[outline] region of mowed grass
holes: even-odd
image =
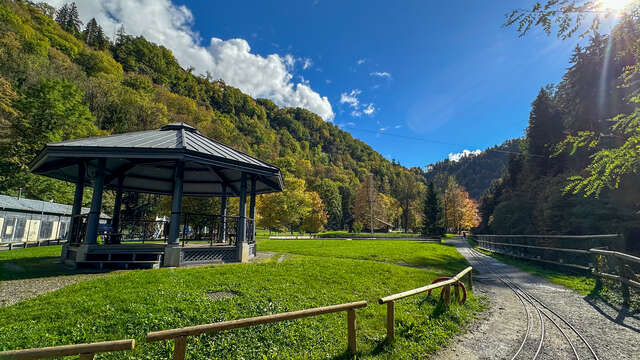
[[[77,274],[81,273],[96,272],[89,270],[84,270],[80,271],[71,269],[63,265],[60,261],[61,246],[45,246],[25,249],[16,249],[9,251],[0,251],[0,281],[56,276]]]
[[[444,275],[452,276],[466,267],[468,263],[457,251],[453,246],[446,245],[423,241],[381,240],[264,240],[258,243],[260,251],[267,251],[338,258],[368,260],[427,268]]]
[[[116,272],[107,277],[84,282],[4,308],[0,308],[0,350],[130,338],[136,338],[137,346],[134,352],[105,354],[98,357],[106,359],[146,359],[171,358],[173,342],[144,343],[145,333],[152,331],[289,311],[361,300],[369,301],[369,307],[357,310],[357,339],[360,359],[420,359],[428,357],[451,340],[484,305],[471,295],[465,305],[454,304],[447,312],[443,310],[436,294],[429,297],[419,295],[399,301],[396,305],[396,341],[389,345],[384,343],[386,306],[376,304],[376,298],[427,284],[438,276],[452,275],[468,265],[452,246],[404,241],[355,241],[332,244],[332,251],[310,241],[260,241],[259,250],[293,254],[278,262],[279,254],[263,263],[242,264],[176,269],[140,270]],[[346,351],[346,313],[339,313],[280,323],[264,325],[189,338],[187,352],[188,359],[353,359]],[[207,292],[233,292],[238,296],[215,300],[208,296]],[[392,264],[397,262],[425,266],[427,270]],[[370,260],[373,250],[380,253]]]

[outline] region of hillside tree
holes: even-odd
[[[429,182],[425,195],[423,210],[423,219],[422,234],[426,236],[439,236],[444,235],[445,231],[442,225],[442,210],[440,200],[436,192],[433,182]]]

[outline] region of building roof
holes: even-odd
[[[173,191],[174,172],[176,161],[183,161],[185,165],[184,194],[195,196],[218,196],[223,194],[223,184],[227,189],[227,194],[238,196],[242,172],[246,173],[256,180],[256,194],[281,191],[284,185],[280,171],[277,167],[202,135],[197,129],[184,123],[164,125],[161,129],[120,134],[102,137],[78,139],[48,144],[31,163],[31,169],[34,173],[72,182],[78,182],[80,177],[78,171],[80,162],[84,162],[88,170],[85,182],[92,183],[98,158],[106,158],[107,180],[104,185],[108,188],[115,188],[119,177],[124,178],[123,189],[128,191],[169,194]]]
[[[72,211],[72,205],[68,205],[45,201],[14,197],[6,195],[0,195],[0,210],[9,210],[32,213],[55,215],[65,215],[70,216]],[[89,212],[90,208],[82,208],[81,213],[85,214]],[[101,218],[106,219],[110,219],[111,217],[105,214],[101,214]]]

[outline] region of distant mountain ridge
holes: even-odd
[[[490,186],[493,181],[501,177],[505,168],[508,163],[510,155],[514,153],[520,153],[520,139],[510,139],[501,144],[486,149],[477,155],[462,156],[458,161],[454,161],[447,159],[428,165],[425,177],[428,181],[433,181],[438,185],[442,183],[448,176],[454,176],[457,182],[466,189],[472,199],[479,201]]]

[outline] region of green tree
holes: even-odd
[[[93,17],[86,25],[85,29],[82,34],[83,39],[88,45],[98,49],[103,50],[107,48],[109,44],[108,38],[106,37],[102,28]]]
[[[76,36],[81,35],[81,30],[82,22],[79,18],[79,15],[77,5],[73,2],[69,4],[65,4],[57,11],[55,21],[66,31]]]
[[[15,104],[15,108],[21,115],[10,119],[10,134],[12,140],[2,148],[4,155],[0,162],[0,192],[14,190],[20,187],[25,188],[25,194],[38,198],[52,199],[68,199],[69,189],[56,180],[43,179],[30,173],[28,169],[28,164],[45,144],[51,142],[57,142],[80,137],[98,136],[103,134],[95,125],[95,120],[88,108],[83,102],[83,93],[67,80],[48,80],[44,79],[25,90]]]
[[[528,153],[535,175],[544,176],[549,168],[549,157],[554,151],[555,144],[559,142],[564,136],[563,132],[562,119],[553,102],[549,90],[545,89],[541,89],[538,95],[532,104],[529,120],[529,124],[526,133],[528,144]]]
[[[281,230],[285,229],[292,232],[300,227],[303,219],[309,215],[312,211],[313,202],[312,193],[305,191],[306,185],[304,180],[295,178],[289,175],[285,177],[285,189],[281,192],[262,196],[258,199],[257,206],[257,211],[259,215],[258,226]]]
[[[423,212],[423,221],[422,234],[426,236],[442,236],[445,232],[442,222],[442,208],[433,183],[431,181],[427,186],[427,191],[425,192],[425,196]]]
[[[417,199],[419,195],[419,189],[416,177],[407,172],[401,172],[397,181],[394,193],[400,204],[402,211],[402,228],[408,231],[409,227],[410,211],[413,204]]]
[[[323,179],[311,188],[312,190],[318,193],[326,209],[328,216],[327,227],[332,230],[337,230],[341,227],[342,219],[342,200],[339,189],[338,184],[328,179]]]
[[[302,223],[300,229],[305,232],[312,233],[316,233],[322,230],[328,219],[327,214],[325,210],[325,206],[320,196],[314,192],[309,193],[310,206],[311,208],[307,215],[302,219]]]

